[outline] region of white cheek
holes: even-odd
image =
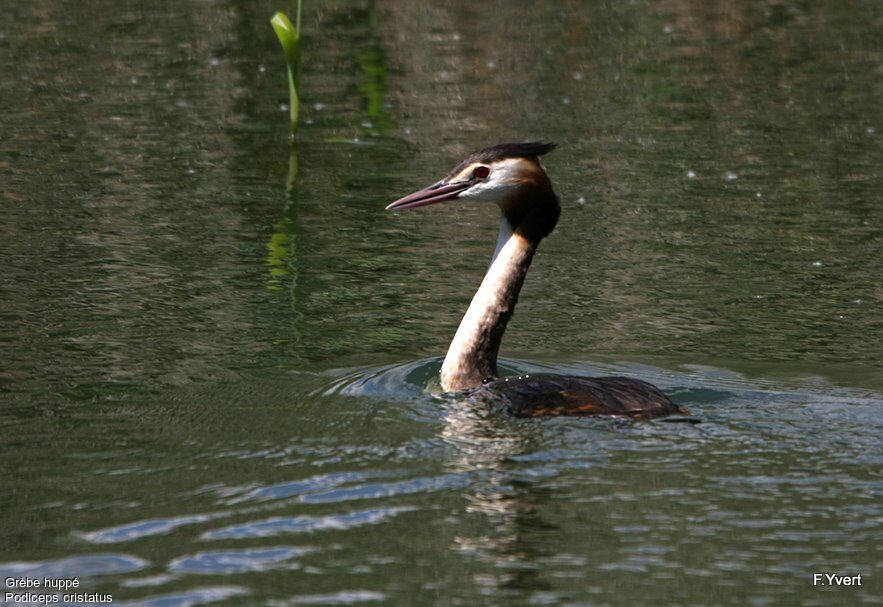
[[[499,202],[507,198],[518,186],[517,178],[518,166],[518,161],[513,159],[504,161],[494,166],[490,178],[477,184],[460,194],[459,198],[466,200]]]
[[[493,202],[505,198],[507,194],[512,188],[508,184],[489,181],[479,183],[460,194],[459,198],[466,200]]]

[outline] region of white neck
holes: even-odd
[[[441,367],[441,386],[446,391],[454,391],[478,386],[486,379],[496,377],[497,373],[496,361],[503,333],[516,305],[519,293],[537,245],[513,231],[505,217],[501,222],[497,245],[491,265],[460,324]]]
[[[513,234],[513,230],[508,220],[505,217],[501,217],[498,237],[492,257],[491,264],[495,261],[503,247]]]

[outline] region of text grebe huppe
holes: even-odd
[[[386,210],[401,210],[425,206],[453,199],[493,202],[499,205],[502,215],[497,243],[490,266],[461,322],[441,367],[441,387],[448,392],[476,389],[504,402],[509,411],[518,416],[563,415],[616,415],[642,419],[686,413],[656,387],[644,381],[623,377],[585,377],[550,375],[534,375],[498,380],[497,358],[502,336],[512,315],[529,266],[540,241],[552,232],[559,218],[560,207],[550,181],[537,158],[555,148],[554,144],[542,142],[500,144],[473,152],[440,181],[389,204]]]

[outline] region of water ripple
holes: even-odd
[[[315,504],[337,502],[361,499],[372,499],[420,492],[462,488],[468,486],[470,482],[469,475],[461,473],[453,473],[435,477],[416,478],[405,481],[390,483],[374,483],[340,489],[319,493],[305,495],[301,498],[301,502]]]
[[[290,605],[352,605],[360,603],[380,601],[388,599],[388,595],[378,592],[363,590],[347,590],[328,594],[302,595],[279,601],[272,601],[268,604],[272,607],[286,607]]]
[[[181,557],[174,560],[169,564],[169,569],[176,572],[196,574],[223,574],[265,571],[276,568],[284,568],[289,569],[298,567],[289,560],[313,552],[315,548],[282,546],[277,547],[256,548],[241,550],[209,551]]]
[[[237,586],[216,586],[195,589],[179,593],[161,595],[134,601],[117,603],[125,607],[189,607],[222,601],[237,596],[251,594],[248,589]]]
[[[281,499],[314,491],[332,488],[348,482],[363,480],[367,478],[379,476],[389,476],[397,473],[391,471],[381,473],[347,472],[318,475],[307,479],[276,484],[251,490],[243,495],[227,500],[226,504],[234,504],[251,501],[265,501]]]
[[[149,565],[148,561],[131,555],[107,553],[75,556],[61,559],[38,562],[16,562],[0,563],[0,578],[12,577],[43,578],[67,578],[126,573],[143,569]]]
[[[160,518],[136,522],[80,534],[82,538],[89,542],[97,544],[126,542],[149,536],[165,534],[181,526],[207,522],[219,515],[189,515],[167,518]]]
[[[305,533],[324,530],[344,530],[364,525],[380,523],[400,513],[415,510],[410,507],[394,507],[362,510],[340,515],[312,516],[304,515],[293,517],[275,517],[239,525],[231,526],[203,533],[201,538],[207,540],[260,538],[292,533]]]

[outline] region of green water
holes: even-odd
[[[289,156],[285,64],[267,19],[284,6],[269,2],[5,2],[0,22],[0,428],[0,576],[78,578],[86,591],[112,594],[114,606],[363,604],[375,605],[857,605],[883,602],[883,398],[881,292],[883,10],[874,2],[645,3],[305,2],[298,148]],[[507,371],[630,375],[654,382],[691,410],[699,424],[572,419],[518,420],[487,414],[436,393],[440,357],[486,267],[498,226],[493,208],[452,203],[395,215],[382,210],[389,201],[440,178],[472,148],[531,137],[556,141],[560,148],[544,160],[562,201],[562,221],[538,253],[502,350]],[[816,572],[862,575],[862,587],[813,588]]]

